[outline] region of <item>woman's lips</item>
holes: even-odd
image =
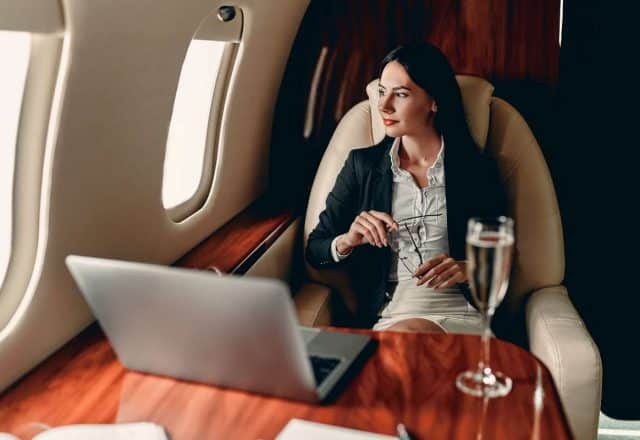
[[[385,126],[390,126],[398,122],[399,121],[388,119],[383,119],[383,122]]]

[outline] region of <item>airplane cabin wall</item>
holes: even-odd
[[[0,390],[5,388],[89,324],[93,319],[63,263],[68,253],[170,264],[261,195],[267,186],[269,141],[274,104],[290,48],[307,4],[307,0],[241,0],[234,5],[242,10],[243,28],[223,112],[213,185],[203,206],[186,220],[176,223],[170,217],[161,202],[162,174],[167,135],[178,78],[187,47],[200,23],[225,2],[220,1],[188,0],[178,2],[171,0],[64,0],[59,4],[63,13],[62,50],[51,119],[49,123],[38,207],[38,232],[34,261],[23,275],[28,282],[26,290],[8,292],[21,297],[4,326],[0,325]],[[29,23],[22,0],[14,0],[0,19],[1,27],[14,17],[14,29]]]

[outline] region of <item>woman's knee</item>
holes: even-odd
[[[392,331],[409,332],[432,333],[446,333],[441,327],[432,321],[426,319],[420,318],[412,318],[403,320],[387,328],[387,330]]]

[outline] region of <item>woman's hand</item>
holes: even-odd
[[[389,214],[373,210],[368,211],[362,211],[353,221],[348,232],[340,236],[336,243],[337,250],[341,254],[345,254],[351,251],[355,247],[365,244],[369,244],[379,247],[388,246],[388,233],[394,230],[398,231],[398,225]]]
[[[414,275],[418,278],[417,286],[427,283],[427,287],[431,287],[438,289],[451,287],[458,283],[467,282],[466,267],[466,261],[457,261],[450,257],[446,253],[431,259],[419,266]]]

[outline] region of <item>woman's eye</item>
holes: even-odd
[[[384,91],[380,89],[379,88],[378,93],[380,97],[384,96]]]
[[[405,98],[408,97],[408,94],[403,92],[400,92],[396,93],[396,96],[401,98]]]

